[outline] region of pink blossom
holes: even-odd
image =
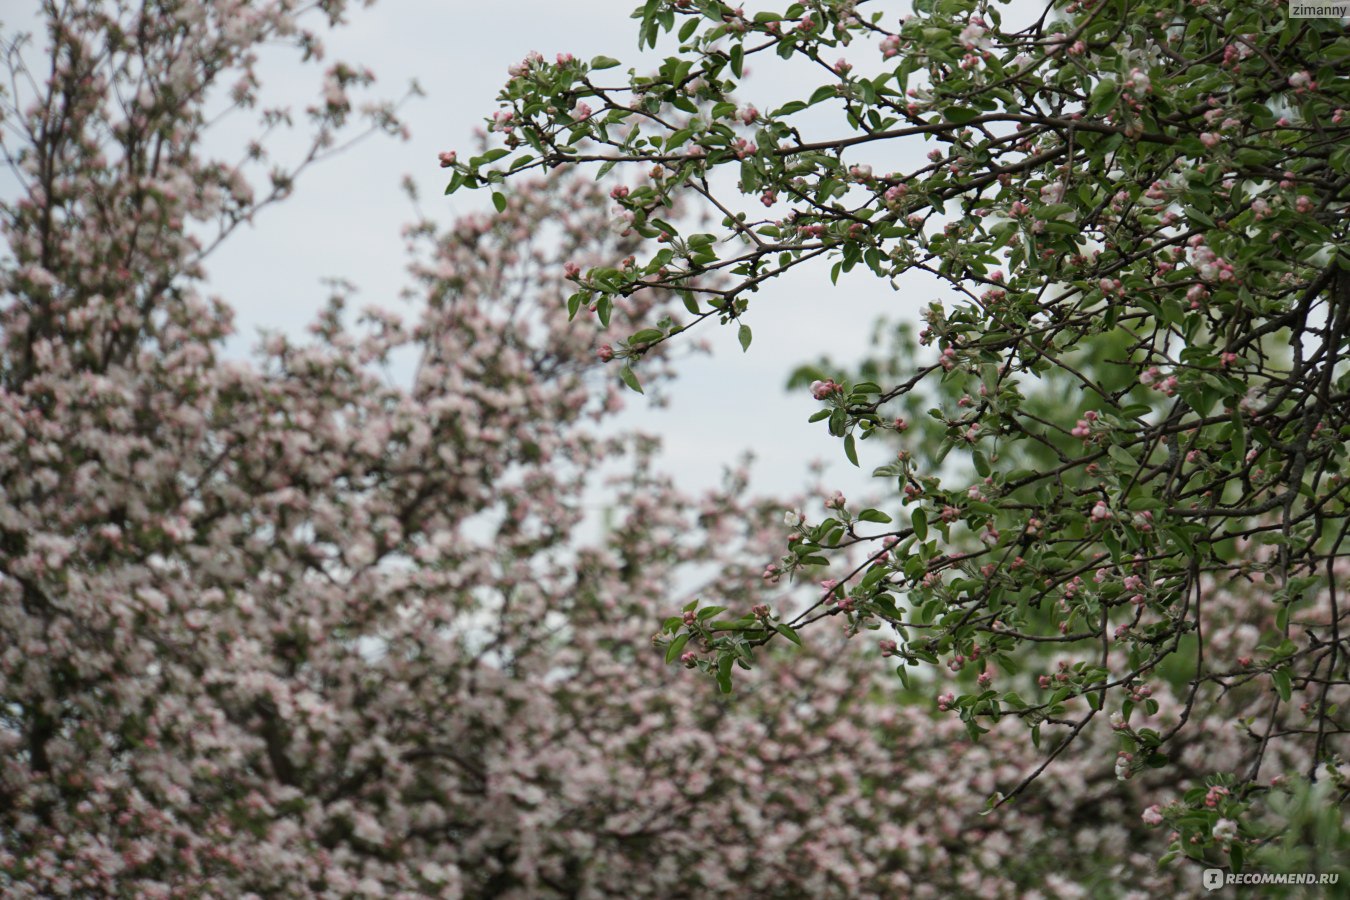
[[[842,386],[831,380],[819,381],[812,382],[810,389],[813,398],[817,400],[824,400],[833,395],[842,391]]]

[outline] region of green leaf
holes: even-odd
[[[741,324],[738,330],[738,339],[743,351],[747,351],[752,341],[752,335],[751,328],[745,324]]]
[[[886,524],[892,522],[892,518],[887,514],[879,510],[869,508],[862,511],[858,514],[857,519],[862,521],[880,524]]]
[[[718,661],[717,677],[716,675],[718,685],[722,693],[728,694],[732,692],[731,670],[733,663],[733,658],[728,655],[723,657]]]
[[[1188,207],[1185,211],[1188,218],[1207,228],[1211,229],[1215,227],[1215,222],[1211,217],[1202,211],[1193,207]]]
[[[630,365],[625,365],[620,371],[620,377],[624,384],[634,391],[641,394],[644,392],[636,375]]]
[[[602,70],[612,68],[620,65],[620,61],[611,57],[601,55],[593,58],[590,62],[590,70]]]
[[[1291,678],[1287,668],[1279,668],[1272,673],[1272,678],[1276,689],[1280,696],[1282,701],[1287,702],[1290,700],[1292,691]]]
[[[1107,79],[1098,83],[1094,89],[1089,99],[1089,116],[1100,116],[1114,106],[1120,93],[1120,87],[1114,79]]]
[[[496,210],[500,213],[505,211],[507,204],[507,199],[503,193],[499,192],[493,192],[492,197],[493,204]]]
[[[1115,444],[1108,446],[1108,455],[1118,463],[1127,468],[1135,468],[1138,464],[1138,460],[1127,451]]]
[[[659,34],[657,17],[661,6],[661,0],[648,0],[642,13],[642,21],[639,38],[639,49],[646,43],[654,48]]]
[[[846,456],[852,464],[856,467],[860,465],[858,460],[854,435],[851,433],[844,437],[844,448]]]
[[[943,111],[946,120],[958,124],[965,124],[980,116],[980,111],[971,108],[955,107],[949,107]]]
[[[797,632],[788,625],[780,623],[775,626],[777,632],[799,646],[801,646],[802,642]]]
[[[665,335],[658,329],[650,328],[641,330],[632,335],[629,339],[630,344],[635,345],[646,345],[660,340]]]
[[[684,632],[675,638],[671,643],[667,650],[664,661],[668,664],[672,663],[679,658],[692,635],[690,632]]]
[[[912,521],[914,533],[919,541],[923,541],[927,539],[928,533],[928,527],[926,513],[924,509],[920,508],[916,508],[912,515]]]
[[[831,413],[829,417],[829,433],[835,436],[841,436],[845,433],[845,429],[847,420],[847,413],[845,409],[841,408],[835,408]]]

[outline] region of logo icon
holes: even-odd
[[[1224,870],[1215,868],[1204,869],[1202,882],[1204,887],[1210,891],[1217,890],[1225,884]]]

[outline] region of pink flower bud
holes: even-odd
[[[816,381],[811,384],[810,388],[813,398],[817,400],[823,400],[835,393],[841,391],[841,386],[831,380]]]

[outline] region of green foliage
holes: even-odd
[[[860,266],[887,280],[927,274],[956,298],[929,304],[917,348],[903,332],[891,357],[840,370],[826,362],[801,370],[794,383],[820,385],[816,415],[858,466],[877,437],[899,452],[872,470],[897,488],[892,507],[853,514],[841,504],[819,523],[797,525],[780,573],[813,574],[837,561],[843,569],[811,608],[782,623],[799,630],[827,618],[896,631],[901,672],[940,665],[1015,673],[1062,653],[1061,671],[1017,692],[964,677],[948,705],[976,737],[1000,717],[1020,718],[1038,743],[1042,727],[1055,729],[1054,757],[1101,711],[1121,712],[1122,777],[1164,765],[1198,698],[1238,688],[1271,697],[1270,725],[1244,725],[1262,750],[1228,787],[1247,803],[1280,712],[1301,700],[1306,718],[1278,735],[1304,741],[1313,762],[1338,758],[1350,725],[1334,700],[1350,682],[1350,622],[1336,593],[1347,559],[1350,414],[1350,45],[1339,20],[1290,19],[1284,5],[1213,6],[1175,0],[1052,4],[1027,28],[1004,28],[998,3],[916,0],[912,17],[887,4],[826,0],[749,14],[714,0],[651,0],[635,13],[642,47],[675,35],[679,47],[652,73],[599,82],[593,72],[614,62],[532,64],[505,87],[495,128],[516,158],[462,163],[450,187],[491,184],[534,166],[632,167],[641,182],[621,196],[615,226],[647,240],[648,254],[625,269],[582,274],[576,304],[605,302],[660,286],[680,293],[693,322],[735,323],[746,350],[759,287],[816,258],[831,262],[832,281]],[[1230,667],[1206,648],[1216,587],[1259,584],[1261,647]],[[718,653],[698,663],[722,682],[783,630],[754,620],[667,626],[676,641],[692,634]],[[767,112],[735,96],[751,63],[768,68],[776,57],[822,74],[817,89]],[[1183,713],[1168,730],[1130,725],[1132,711],[1157,712],[1140,686],[1152,677],[1175,687]],[[721,224],[717,232],[685,234],[670,220],[677,201],[706,207]],[[871,62],[831,63],[824,56],[846,46]],[[718,195],[719,173],[733,176],[740,194]],[[865,561],[844,563],[846,550],[863,546]],[[596,107],[582,122],[572,116],[580,103]]]

